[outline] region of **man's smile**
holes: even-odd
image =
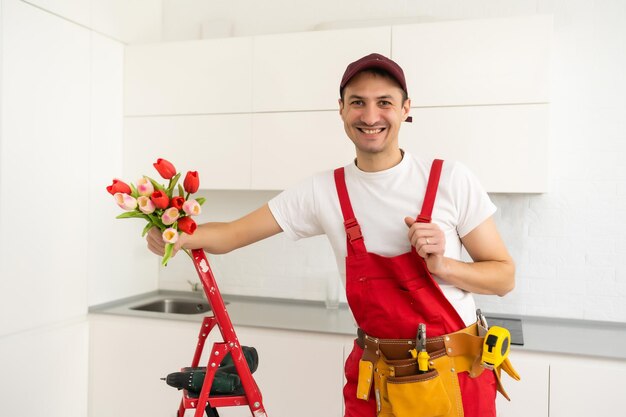
[[[357,129],[358,130],[368,135],[373,135],[381,133],[381,132],[387,128],[383,127],[371,128],[361,127],[356,127]]]

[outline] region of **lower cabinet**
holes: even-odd
[[[563,356],[552,361],[550,368],[550,417],[595,416],[625,416],[623,398],[625,391],[622,384],[626,369],[626,361],[602,359],[579,356]]]
[[[136,318],[106,315],[90,315],[89,388],[89,417],[174,417],[182,394],[159,379],[190,364],[195,348],[200,324],[181,321]],[[237,334],[242,345],[254,346],[259,354],[259,367],[254,376],[261,390],[266,411],[270,417],[343,417],[342,389],[344,384],[343,365],[353,346],[353,337],[318,333],[245,327],[237,327]],[[498,394],[497,405],[498,417],[570,417],[596,415],[623,415],[621,376],[626,375],[626,361],[535,352],[513,349],[509,358],[523,379],[515,381],[503,372],[502,380],[512,402]],[[219,408],[220,417],[251,416],[247,407]],[[221,340],[216,328],[207,341],[201,365],[206,365],[212,342]],[[193,411],[187,410],[186,417],[193,416]]]
[[[549,402],[550,366],[549,360],[545,355],[540,353],[512,350],[510,354],[510,361],[521,377],[521,381],[516,381],[502,371],[501,378],[503,386],[512,401],[509,401],[498,393],[496,404],[498,417],[548,417]]]
[[[180,392],[168,386],[160,379],[170,373],[190,364],[195,347],[200,324],[168,320],[156,320],[114,316],[89,315],[90,332],[89,363],[89,417],[136,417],[140,416],[161,417],[174,417],[181,399]]]
[[[175,417],[182,393],[166,385],[160,378],[190,364],[195,348],[200,324],[168,320],[159,320],[100,315],[91,315],[90,323],[89,417],[135,417],[139,416],[162,417]],[[264,405],[270,417],[342,417],[343,357],[343,345],[349,338],[333,335],[257,328],[237,327],[237,334],[241,344],[255,347],[259,354],[259,367],[254,376],[262,392]],[[251,416],[248,407],[219,408],[220,417]],[[212,342],[221,340],[218,330],[214,329],[206,343],[204,353],[209,355]],[[208,362],[204,356],[201,361],[202,367]],[[193,416],[193,411],[187,410],[186,417]]]

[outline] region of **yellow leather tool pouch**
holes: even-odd
[[[404,417],[423,416],[427,417],[442,416],[450,416],[451,403],[443,381],[436,369],[423,374],[418,374],[418,367],[416,359],[388,359],[382,354],[375,366],[374,372],[375,390],[378,417]]]
[[[433,370],[423,374],[400,377],[387,377],[387,392],[389,400],[392,405],[393,413],[393,417],[412,417],[416,416],[425,417],[436,417],[449,415],[451,404],[441,379],[437,371]]]

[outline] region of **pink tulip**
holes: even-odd
[[[173,244],[174,243],[178,240],[178,233],[176,229],[172,228],[167,228],[169,229],[164,230],[162,234],[163,241],[167,243]]]
[[[119,207],[125,210],[130,211],[134,210],[137,206],[137,200],[133,197],[127,194],[123,193],[117,193],[113,195]]]
[[[149,196],[141,196],[137,198],[137,201],[139,209],[139,210],[145,214],[150,214],[154,212],[156,208],[154,204],[151,200]]]
[[[199,215],[201,212],[201,207],[199,203],[194,199],[193,199],[186,201],[183,205],[183,209],[185,213],[192,216]]]
[[[140,178],[137,182],[137,190],[140,196],[150,196],[154,191],[154,187],[153,185],[148,179],[144,178]]]
[[[161,219],[164,225],[170,225],[172,224],[179,218],[180,214],[178,209],[174,207],[171,207],[166,210],[165,211],[162,216]]]

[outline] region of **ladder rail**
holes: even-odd
[[[183,417],[186,408],[197,408],[193,417],[202,417],[207,403],[214,407],[248,405],[254,417],[267,417],[263,404],[261,392],[251,373],[224,302],[203,249],[196,249],[191,252],[194,265],[199,276],[214,316],[204,318],[192,362],[192,367],[198,366],[206,339],[213,328],[217,326],[222,336],[223,342],[215,342],[212,348],[202,389],[200,395],[197,399],[186,398],[186,392],[178,409],[178,417]],[[210,389],[219,364],[228,353],[230,353],[243,387],[244,395],[210,397]]]

